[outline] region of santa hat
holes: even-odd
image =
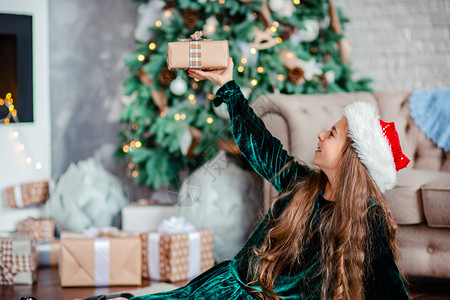
[[[380,120],[375,108],[372,104],[365,102],[354,102],[344,108],[343,115],[347,118],[348,124],[348,136],[352,139],[354,147],[361,161],[366,167],[382,193],[393,188],[396,184],[396,172],[405,167],[410,161],[402,152],[397,131],[393,122],[387,123]]]

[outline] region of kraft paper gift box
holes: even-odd
[[[0,285],[6,285],[25,284],[32,285],[36,280],[36,270],[37,264],[35,239],[33,237],[25,236],[18,236],[14,237],[0,237]]]
[[[71,232],[64,232],[61,234],[60,247],[60,252],[59,271],[61,286],[65,287],[74,286],[113,286],[140,285],[142,280],[141,269],[141,241],[139,236],[129,236],[122,232],[117,236],[108,237],[106,236],[88,237],[92,234]]]
[[[189,69],[191,68],[211,70],[216,69],[223,69],[228,66],[229,54],[228,40],[218,41],[205,40],[201,38],[202,32],[199,31],[190,36],[190,39],[180,39],[176,42],[168,43],[167,50],[167,62],[169,70]]]
[[[55,224],[54,221],[47,218],[35,218],[29,217],[24,220],[19,222],[17,226],[19,236],[20,235],[25,235],[34,236],[37,241],[49,241],[54,239]]]
[[[13,208],[8,207],[0,209],[0,232],[15,232],[17,229],[17,225],[20,221],[25,219],[28,217],[34,217],[38,218],[38,217],[42,216],[42,207],[35,207],[17,208]]]
[[[141,233],[140,236],[142,240],[142,270],[143,278],[155,280],[174,282],[188,280],[193,278],[210,268],[214,265],[213,230],[197,230],[199,231],[188,233],[178,233],[160,234],[156,232],[146,233]]]
[[[45,203],[49,195],[49,186],[47,181],[38,181],[22,184],[20,184],[6,188],[5,192],[7,200],[9,206],[13,208],[30,206],[37,205]]]
[[[122,209],[122,226],[123,230],[127,231],[142,232],[147,232],[156,231],[158,225],[162,220],[170,217],[175,215],[177,209],[175,205],[158,204],[154,201],[150,200],[145,200],[141,199],[141,200],[131,203]]]
[[[58,266],[60,246],[60,241],[58,240],[53,240],[55,241],[41,242],[37,243],[38,261],[38,266],[49,267],[54,267]]]

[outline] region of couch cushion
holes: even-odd
[[[421,190],[420,190],[423,185],[439,179],[443,177],[444,172],[410,169],[399,171],[397,178],[397,185],[394,189],[389,191],[385,194],[392,212],[397,223],[401,225],[414,224],[419,224],[425,221],[422,201]]]
[[[427,223],[430,227],[443,227],[450,228],[450,173],[446,172],[442,172],[447,176],[443,178],[433,181],[423,186],[421,190],[424,212]]]

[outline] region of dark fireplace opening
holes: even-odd
[[[0,14],[0,124],[4,124],[21,122],[33,122],[33,62],[32,58],[33,54],[32,35],[32,16],[24,15],[4,14]]]

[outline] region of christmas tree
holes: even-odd
[[[250,103],[261,95],[273,93],[298,94],[333,93],[359,91],[370,91],[371,79],[365,78],[357,80],[352,78],[352,71],[348,58],[349,44],[343,35],[343,25],[348,21],[339,8],[334,7],[332,0],[181,0],[175,1],[163,0],[134,0],[137,4],[139,18],[135,32],[136,51],[124,60],[131,73],[124,83],[124,108],[120,121],[122,126],[119,135],[120,146],[117,155],[128,158],[130,175],[140,184],[145,184],[154,189],[167,185],[179,186],[179,174],[181,170],[192,171],[217,154],[218,149],[224,149],[231,153],[238,151],[232,140],[226,107],[214,108],[213,103],[214,95],[219,87],[211,82],[191,79],[185,70],[170,71],[167,67],[167,43],[187,38],[196,31],[202,31],[204,38],[215,40],[229,40],[229,54],[233,59],[235,67],[234,78]]]

